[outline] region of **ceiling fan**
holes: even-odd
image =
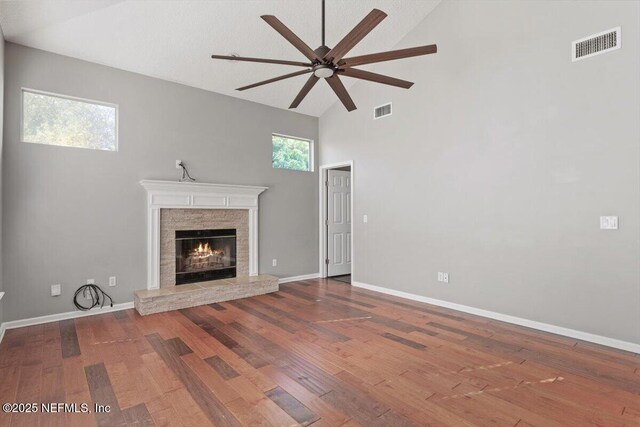
[[[330,48],[325,45],[325,1],[322,0],[322,44],[317,49],[313,50],[279,20],[273,15],[264,15],[260,17],[265,21],[303,54],[311,62],[302,62],[294,61],[219,55],[212,55],[212,59],[219,59],[287,65],[305,67],[305,70],[294,72],[242,87],[236,90],[242,91],[278,81],[309,73],[313,73],[293,101],[289,108],[296,108],[320,79],[325,79],[347,110],[351,111],[355,110],[356,106],[340,79],[341,75],[353,78],[375,82],[408,89],[412,86],[412,82],[354,68],[355,66],[436,53],[438,48],[435,44],[352,57],[344,56],[383,20],[387,14],[375,8],[359,23],[334,47]]]

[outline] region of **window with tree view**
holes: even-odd
[[[111,151],[117,151],[117,106],[110,104],[74,98],[28,90],[22,90],[22,138],[23,142]]]
[[[312,171],[312,142],[308,140],[289,137],[273,134],[272,137],[272,164],[273,168],[286,169],[301,171]]]

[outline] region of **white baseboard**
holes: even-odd
[[[78,310],[50,315],[5,322],[0,325],[0,342],[1,342],[6,330],[11,329],[42,324],[54,322],[68,319],[77,318],[108,313],[128,309],[134,308],[134,302],[125,302],[127,303],[114,304],[113,307],[108,306],[98,309],[94,309],[87,311],[82,311]]]
[[[292,282],[296,281],[313,279],[321,277],[319,273],[312,273],[310,274],[302,275],[298,276],[294,276],[283,278],[279,278],[279,284]]]
[[[640,344],[633,343],[603,336],[540,322],[468,306],[391,289],[359,282],[352,282],[352,286],[366,289],[407,299],[439,306],[463,312],[510,323],[577,339],[619,349],[640,354]]]

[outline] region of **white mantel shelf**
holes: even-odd
[[[183,182],[148,180],[144,180],[140,183],[151,197],[148,201],[150,205],[162,205],[161,208],[170,205],[181,207],[205,208],[209,207],[226,208],[238,208],[245,209],[258,206],[258,196],[269,187],[189,182]]]
[[[145,188],[147,195],[148,228],[147,257],[147,289],[158,289],[160,281],[160,209],[245,209],[249,211],[249,273],[252,277],[258,274],[258,196],[269,187],[191,182],[182,182],[155,180],[143,180],[139,183]]]

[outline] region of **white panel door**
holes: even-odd
[[[328,170],[328,188],[327,234],[328,260],[328,276],[333,276],[351,274],[351,191],[350,172],[346,171],[332,170]]]

